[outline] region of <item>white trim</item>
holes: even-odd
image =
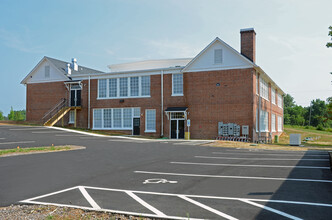
[[[174,73],[176,74],[172,74],[172,95],[170,96],[183,96],[184,88],[184,77],[183,73]],[[174,76],[176,75],[180,76],[181,74],[182,80],[182,93],[174,93]]]
[[[262,177],[242,176],[230,176],[214,175],[196,174],[176,173],[159,172],[145,171],[133,171],[136,173],[146,174],[161,175],[181,176],[191,177],[195,177],[214,178],[220,178],[239,179],[246,179],[263,180],[267,180],[286,181],[290,181],[307,182],[311,182],[328,183],[332,183],[332,180],[328,180],[308,179],[304,179],[286,178],[266,177]]]
[[[253,68],[253,66],[249,66],[249,65],[247,66],[222,66],[215,68],[217,67],[206,68],[202,68],[188,71],[184,72],[183,70],[184,73],[197,72],[202,72],[204,73],[206,71],[214,71],[223,70],[240,69],[248,69]]]
[[[148,133],[156,133],[156,129],[152,130],[147,130],[147,111],[154,111],[155,113],[155,129],[157,125],[157,120],[156,116],[157,118],[157,113],[156,109],[145,109],[145,131],[143,132]]]

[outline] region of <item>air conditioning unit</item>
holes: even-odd
[[[290,145],[293,146],[300,146],[301,144],[301,134],[290,134]]]

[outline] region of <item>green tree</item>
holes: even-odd
[[[10,120],[14,120],[14,111],[12,106],[10,112],[7,117],[9,121]]]
[[[284,108],[289,107],[293,107],[295,106],[295,102],[293,97],[289,94],[286,94],[286,96],[284,96]]]
[[[322,126],[326,127],[327,115],[327,106],[325,102],[325,101],[318,99],[311,101],[311,112],[310,125],[315,126],[321,125]],[[310,106],[309,108],[309,115],[310,113]]]
[[[10,112],[8,115],[8,120],[19,121],[25,120],[26,116],[26,111],[24,110],[14,111],[12,106]]]
[[[332,25],[331,27],[330,25],[329,30],[328,36],[330,36],[332,41]],[[327,42],[326,46],[329,48],[330,47],[332,47],[332,42]]]
[[[0,113],[0,120],[4,120],[3,112],[1,110]]]

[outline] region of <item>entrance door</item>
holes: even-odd
[[[133,118],[133,135],[140,135],[140,118]]]
[[[73,106],[81,106],[81,89],[71,89],[70,105]]]
[[[184,139],[184,120],[171,120],[171,138],[174,139]]]

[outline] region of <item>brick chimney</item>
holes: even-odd
[[[254,30],[254,28],[245,28],[247,29],[242,29],[240,30],[241,36],[241,54],[243,55],[255,63],[256,61],[256,33]]]

